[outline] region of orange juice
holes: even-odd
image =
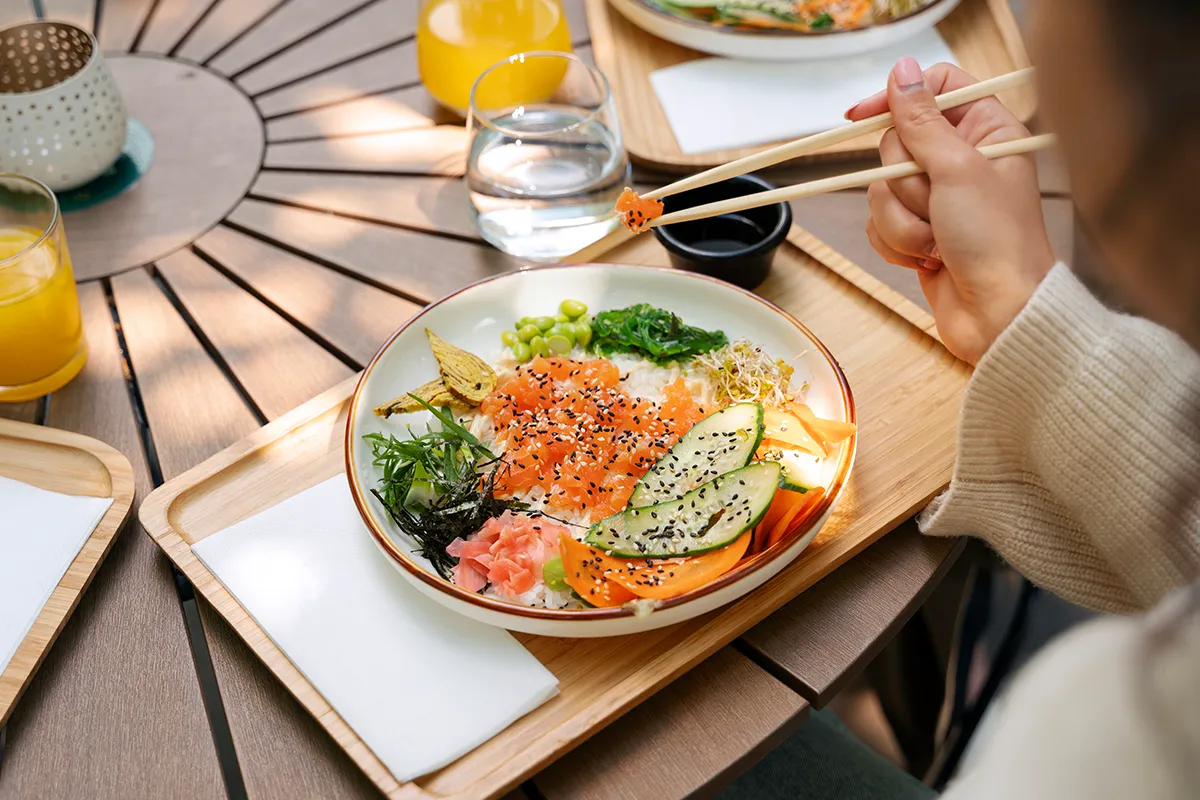
[[[80,311],[71,262],[59,227],[31,250],[43,231],[24,227],[0,227],[0,401],[13,402],[31,399],[58,389],[78,373],[86,359],[86,347],[83,341]]]
[[[471,86],[487,68],[515,53],[535,51],[571,52],[570,36],[560,0],[428,0],[420,14],[417,33],[418,60],[421,78],[430,94],[442,104],[464,115],[469,106]],[[555,71],[544,76],[547,96],[556,88],[563,75]],[[502,104],[504,98],[489,98],[489,105]]]

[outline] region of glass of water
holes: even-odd
[[[552,261],[574,253],[613,230],[618,223],[612,209],[631,173],[606,76],[574,55],[555,52],[531,52],[512,56],[484,71],[472,88],[469,119],[471,142],[467,164],[467,179],[471,206],[479,232],[490,243],[504,252],[535,261]]]

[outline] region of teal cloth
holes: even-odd
[[[802,728],[717,795],[717,800],[928,800],[937,796],[935,792],[864,745],[830,711],[814,711]]]

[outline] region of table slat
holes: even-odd
[[[36,423],[39,409],[39,400],[32,400],[18,403],[0,403],[0,417],[23,422],[32,423]]]
[[[477,241],[480,237],[471,219],[466,185],[462,180],[428,177],[328,174],[297,172],[263,172],[251,189],[251,196],[270,198],[316,210],[327,211],[422,230],[447,233]]]
[[[419,81],[415,42],[410,41],[330,70],[279,90],[260,95],[256,101],[264,117],[315,107],[333,102],[391,90]]]
[[[155,0],[104,0],[99,19],[97,38],[103,52],[107,54],[125,53],[131,49],[135,39],[153,5]]]
[[[743,644],[773,666],[773,672],[820,709],[876,656],[927,598],[960,554],[966,540],[925,537],[917,531],[915,523],[910,520],[859,554],[856,558],[757,625],[741,637]]]
[[[159,261],[158,267],[167,283],[207,336],[267,419],[273,419],[351,375],[351,369],[277,314],[188,250],[181,250]]]
[[[179,47],[176,55],[201,64],[276,8],[284,0],[216,0],[213,10],[196,26]]]
[[[671,800],[711,794],[749,767],[803,723],[809,709],[803,699],[732,648],[725,647],[540,773],[533,781],[547,800],[608,800],[616,798]]]
[[[324,141],[316,140],[287,143],[268,144],[264,167],[273,168],[338,171],[362,171],[386,174],[420,174],[458,176],[464,172],[466,151],[469,140],[466,130],[460,126],[436,126],[386,133],[349,136]]]
[[[267,141],[272,142],[311,139],[328,139],[337,137],[398,131],[433,126],[435,120],[399,100],[398,91],[381,95],[374,95],[266,121]]]
[[[245,35],[210,61],[208,66],[227,75],[233,75],[288,48],[305,37],[316,32],[373,0],[342,0],[338,3],[327,0],[287,0]]]
[[[44,19],[68,22],[86,30],[92,31],[94,19],[96,0],[43,0]],[[15,5],[19,5],[22,0],[8,0]]]
[[[117,537],[107,558],[10,719],[0,798],[83,797],[115,799],[155,796],[217,800],[225,796],[168,561],[134,520]],[[80,298],[90,350],[89,360],[80,376],[52,397],[48,424],[98,438],[126,454],[134,467],[139,502],[150,489],[150,479],[130,402],[110,310],[100,283],[82,284]]]
[[[164,54],[170,51],[201,17],[215,0],[169,0],[165,2],[160,1],[156,6],[137,49],[141,53],[149,53]]]
[[[115,278],[112,285],[165,479],[170,478],[256,429],[257,422],[220,370],[206,354],[181,317],[144,271],[137,270]],[[371,796],[366,779],[315,722],[303,711],[206,602],[198,601],[242,773],[252,798],[322,797],[331,798]]]
[[[415,33],[418,4],[410,0],[380,0],[334,23],[307,40],[290,48],[238,77],[236,82],[251,94],[262,93],[328,69],[368,53],[402,41]]]
[[[362,276],[380,285],[393,288],[417,301],[425,301],[456,290],[472,281],[520,266],[522,262],[483,245],[440,237],[435,237],[312,211],[247,200],[238,206],[228,218],[231,222],[335,265],[344,271]]]
[[[133,368],[138,381],[164,478],[168,479],[203,460],[258,427],[256,419],[214,362],[207,355],[188,326],[145,271],[139,269],[122,274],[111,281]]]
[[[396,296],[223,226],[218,226],[196,242],[197,249],[243,281],[268,301],[319,335],[363,366],[368,362],[385,339],[403,322],[419,310],[419,306]]]

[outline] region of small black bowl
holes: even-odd
[[[704,219],[666,225],[652,229],[658,241],[668,250],[672,264],[677,268],[708,275],[747,289],[753,289],[765,280],[778,247],[785,239],[792,223],[792,212],[787,202],[774,204]],[[774,189],[773,185],[753,175],[744,175],[664,198],[664,213]]]

